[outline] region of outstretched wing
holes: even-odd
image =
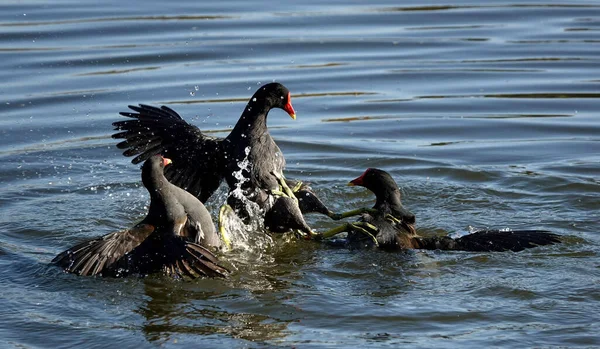
[[[486,251],[511,251],[518,252],[528,248],[545,245],[550,245],[560,243],[559,235],[554,234],[547,231],[537,230],[523,230],[511,231],[489,230],[483,230],[455,239],[446,236],[440,237],[414,238],[415,248],[426,249],[456,250],[485,252]]]
[[[108,274],[116,276],[125,276],[126,272],[120,275],[118,270],[120,265],[127,269],[126,263],[120,263],[121,258],[130,252],[142,243],[156,228],[149,224],[139,224],[131,229],[108,234],[100,238],[79,244],[61,253],[51,261],[62,268],[67,272],[82,275],[91,275]]]
[[[188,123],[184,120],[174,111],[166,106],[156,107],[141,104],[137,106],[128,106],[133,112],[123,112],[119,114],[133,119],[122,121],[114,122],[115,130],[122,131],[111,135],[114,139],[126,139],[116,145],[119,149],[125,149],[123,155],[128,156],[138,155],[131,162],[135,164],[142,162],[154,155],[160,154],[171,159],[173,163],[165,169],[165,175],[170,182],[190,192],[202,202],[206,202],[218,188],[222,179],[223,158],[222,139],[204,135],[199,128]]]
[[[218,259],[210,250],[198,244],[186,241],[178,237],[174,237],[172,243],[169,242],[170,250],[166,252],[170,255],[164,269],[168,275],[184,278],[213,277],[227,277],[228,271],[226,268],[218,264]]]

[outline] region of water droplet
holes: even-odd
[[[252,101],[255,102],[257,101],[257,98],[253,97],[255,98],[252,98]]]
[[[194,87],[195,91],[198,91],[199,90],[199,86],[197,85],[195,86]]]
[[[191,91],[189,92],[190,96],[193,96],[191,97],[195,96],[195,92],[194,91]]]

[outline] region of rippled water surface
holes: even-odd
[[[0,6],[0,347],[180,347],[360,346],[379,347],[465,347],[600,346],[600,120],[600,3],[596,1],[468,1],[272,2],[240,1],[103,1],[8,1]],[[228,280],[175,281],[159,277],[114,279],[76,277],[46,265],[57,253],[78,242],[134,224],[144,213],[149,198],[140,183],[139,166],[132,165],[116,148],[111,124],[129,104],[167,104],[190,122],[218,136],[226,135],[257,86],[274,80],[284,83],[291,91],[298,118],[295,122],[279,109],[270,113],[267,125],[288,160],[287,175],[307,181],[335,211],[373,204],[373,196],[365,190],[344,185],[370,166],[388,170],[402,187],[404,204],[417,215],[418,232],[428,235],[467,231],[472,227],[547,229],[565,236],[563,244],[514,253],[476,253],[433,251],[398,253],[337,249],[309,242],[277,241],[270,249],[227,256],[237,268]],[[336,224],[316,215],[308,219],[315,230],[329,229]],[[215,216],[225,194],[223,187],[208,206]]]

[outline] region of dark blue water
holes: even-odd
[[[200,347],[351,347],[591,347],[600,345],[600,118],[600,4],[596,1],[374,2],[325,2],[193,1],[75,2],[7,1],[0,6],[0,347]],[[266,249],[228,257],[237,268],[228,280],[175,281],[160,277],[117,279],[83,278],[46,266],[57,253],[78,242],[132,225],[144,215],[148,197],[140,182],[140,171],[114,147],[111,124],[129,104],[167,104],[190,122],[218,136],[225,136],[256,87],[275,79],[289,87],[298,118],[295,122],[279,109],[269,114],[268,126],[288,161],[286,176],[306,180],[333,209],[340,211],[373,204],[370,192],[344,185],[370,167],[384,168],[401,184],[405,206],[416,214],[419,234],[430,235],[487,227],[547,229],[565,236],[563,244],[514,253],[476,253],[433,251],[395,253],[333,249],[312,242],[279,240]],[[311,216],[308,223],[318,232],[336,226],[326,218]],[[208,206],[215,216],[226,192],[223,187]]]

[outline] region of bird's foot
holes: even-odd
[[[403,222],[402,220],[397,218],[390,214],[386,214],[385,217],[385,219],[389,221],[391,223],[399,224],[403,224]]]
[[[306,232],[299,229],[293,231],[298,236],[306,240],[315,240],[319,239],[320,236],[321,235],[311,230],[306,231]]]
[[[298,181],[295,186],[291,189],[293,193],[295,193],[299,191],[303,184],[303,182],[302,181]]]
[[[379,245],[375,236],[377,235],[378,231],[377,227],[369,223],[365,222],[355,222],[353,223],[346,223],[322,233],[317,234],[314,238],[316,240],[320,240],[330,238],[334,236],[343,232],[355,231],[361,233],[365,235],[373,240],[376,246],[380,246]]]
[[[274,171],[272,172],[271,172],[276,178],[278,182],[280,187],[280,191],[272,191],[272,193],[277,192],[279,192],[281,196],[286,196],[292,199],[296,202],[296,206],[298,204],[298,200],[295,195],[293,190],[288,186],[282,173],[279,173],[275,171]]]
[[[286,197],[288,196],[287,193],[284,192],[280,190],[272,190],[269,192],[273,195]]]
[[[413,225],[409,223],[390,214],[387,214],[385,217],[386,220],[392,224],[395,225],[396,229],[401,229],[407,232],[408,233],[417,235]]]
[[[375,226],[369,223],[365,222],[358,222],[354,223],[351,223],[352,227],[357,231],[365,235],[370,238],[374,242],[375,246],[379,247],[379,244],[376,238],[376,237],[378,230]]]

